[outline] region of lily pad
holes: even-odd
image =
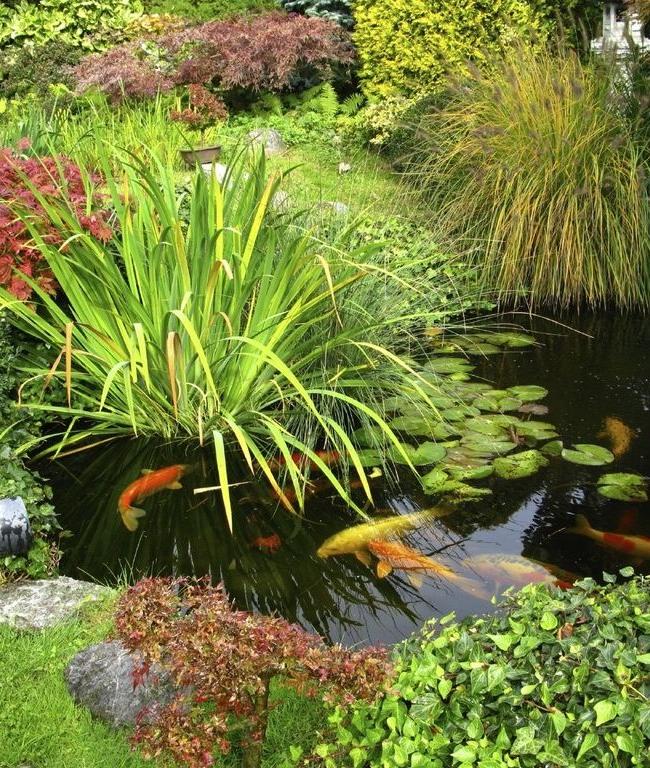
[[[518,435],[540,441],[553,439],[558,437],[558,434],[555,430],[555,426],[547,422],[533,420],[528,421],[522,421],[517,425],[516,430]]]
[[[468,354],[472,354],[485,356],[500,353],[502,350],[497,346],[491,343],[478,341],[478,342],[463,343],[462,346],[463,350]]]
[[[541,452],[549,456],[561,456],[564,447],[562,440],[552,440],[540,448]]]
[[[481,415],[478,407],[465,405],[449,408],[442,410],[440,414],[442,419],[446,421],[462,421],[468,417]]]
[[[547,396],[549,390],[537,385],[521,385],[508,388],[509,393],[514,397],[524,402],[529,402],[542,399]]]
[[[507,479],[517,479],[526,477],[533,474],[543,467],[547,466],[549,462],[547,458],[537,450],[528,450],[509,456],[496,458],[493,463],[495,474],[500,477]]]
[[[385,433],[379,425],[369,425],[358,429],[352,434],[352,438],[357,444],[365,446],[371,446],[385,443],[388,439]]]
[[[377,466],[381,466],[383,463],[383,457],[381,452],[371,449],[365,449],[357,451],[358,458],[361,464],[365,468]]]
[[[465,481],[466,480],[479,480],[484,479],[493,474],[494,468],[491,464],[486,464],[488,465],[477,467],[446,466],[446,469],[453,480]]]
[[[469,373],[473,368],[472,364],[460,357],[434,357],[426,362],[426,368],[435,373],[440,374]]]
[[[486,338],[493,343],[508,348],[521,348],[533,346],[536,344],[534,337],[523,333],[513,332],[498,332],[487,335]]]
[[[393,430],[416,436],[431,436],[433,428],[436,422],[434,418],[428,418],[421,415],[417,416],[403,416],[397,417],[388,424]]]
[[[614,455],[607,449],[601,446],[588,444],[576,444],[573,449],[563,449],[561,453],[562,458],[572,463],[590,466],[600,466],[614,461]]]
[[[608,498],[623,501],[635,501],[644,502],[648,500],[645,478],[639,475],[631,473],[613,473],[604,475],[597,481],[597,489],[600,494]]]
[[[475,501],[492,494],[491,490],[487,488],[480,488],[458,481],[450,480],[442,487],[441,491],[449,501]]]
[[[441,492],[441,490],[448,481],[448,476],[446,472],[439,468],[434,468],[421,478],[423,489],[426,494],[433,494]]]
[[[410,457],[412,462],[416,466],[439,463],[445,457],[447,452],[445,448],[434,442],[427,441],[419,445]]]

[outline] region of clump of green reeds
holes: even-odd
[[[484,280],[507,300],[526,294],[534,304],[647,306],[650,296],[650,211],[647,176],[641,151],[613,96],[610,77],[602,68],[584,67],[575,55],[521,50],[486,73],[477,72],[451,89],[447,105],[426,115],[418,128],[423,150],[412,160],[412,171],[425,189],[436,221],[482,262]]]
[[[293,507],[274,475],[271,457],[282,460],[298,506],[303,506],[308,463],[322,472],[343,497],[350,500],[342,482],[314,450],[323,446],[338,453],[371,497],[365,471],[349,433],[360,424],[375,424],[397,451],[405,452],[385,421],[381,403],[387,396],[415,392],[425,403],[433,390],[414,365],[385,343],[401,319],[389,305],[374,313],[368,301],[359,304],[359,285],[376,280],[377,291],[390,276],[387,270],[371,265],[363,247],[350,254],[344,250],[345,235],[336,247],[314,236],[291,217],[272,212],[280,178],[266,176],[263,157],[240,156],[221,183],[214,173],[195,172],[189,201],[176,184],[173,164],[150,153],[145,160],[107,148],[103,164],[105,199],[112,212],[113,234],[104,242],[93,237],[76,220],[73,206],[47,199],[34,190],[52,225],[67,235],[64,246],[55,246],[22,209],[16,207],[61,290],[59,301],[31,281],[36,302],[28,306],[0,288],[0,307],[19,328],[48,346],[50,358],[26,361],[24,371],[29,380],[59,387],[63,402],[31,403],[63,421],[60,433],[51,436],[54,451],[72,450],[125,435],[157,435],[169,440],[190,439],[214,445],[219,489],[230,522],[231,462],[247,464],[252,474],[266,478],[286,507]],[[290,456],[296,451],[310,461],[294,463]],[[411,310],[404,323],[417,322],[418,310]],[[123,158],[116,171],[115,156]]]

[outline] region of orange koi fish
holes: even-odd
[[[280,536],[276,533],[274,533],[266,537],[258,536],[251,543],[252,546],[264,552],[275,554],[280,548],[282,544]]]
[[[604,420],[604,428],[597,436],[601,438],[609,439],[611,451],[617,459],[629,451],[632,440],[636,437],[636,432],[621,420],[615,417],[606,417]]]
[[[179,480],[189,468],[185,465],[172,465],[158,470],[142,470],[142,476],[129,485],[121,494],[118,501],[118,509],[125,527],[130,531],[135,531],[138,527],[138,519],[147,513],[143,510],[132,506],[133,502],[145,498],[165,489],[175,490],[182,488]]]
[[[487,600],[491,597],[479,582],[456,574],[453,570],[410,547],[398,542],[381,540],[368,541],[367,549],[378,559],[376,571],[378,577],[383,578],[395,570],[406,571],[407,577],[416,588],[421,587],[423,580],[423,575],[432,574],[448,580],[455,584],[463,590],[483,599]]]
[[[576,517],[576,525],[566,531],[584,536],[591,539],[605,548],[628,555],[640,557],[644,559],[650,558],[650,537],[637,535],[636,536],[618,533],[613,533],[601,531],[593,528],[590,524],[585,516],[578,514]]]
[[[295,452],[291,454],[291,459],[296,466],[303,469],[309,466],[311,470],[316,471],[320,468],[318,464],[304,454],[299,452]],[[314,452],[322,462],[329,467],[339,462],[341,457],[339,452],[335,451],[317,450]],[[284,456],[277,456],[269,461],[269,465],[272,469],[276,470],[286,465],[286,461]]]

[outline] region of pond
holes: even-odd
[[[548,389],[548,417],[566,444],[593,443],[611,447],[607,439],[599,436],[606,418],[617,418],[637,431],[628,449],[609,466],[580,466],[553,456],[549,465],[532,476],[512,481],[491,477],[475,484],[493,492],[479,501],[461,503],[451,514],[410,533],[404,541],[480,586],[479,590],[468,590],[466,581],[428,574],[421,585],[413,585],[399,569],[382,578],[351,554],[321,558],[315,552],[326,538],[360,521],[326,490],[310,499],[304,519],[278,509],[275,502],[243,486],[235,513],[235,536],[229,533],[216,492],[193,493],[198,488],[215,485],[212,453],[197,453],[183,444],[166,445],[129,441],[83,453],[39,467],[52,484],[62,525],[73,534],[64,543],[63,574],[113,583],[146,575],[206,575],[222,581],[239,607],[267,612],[276,612],[332,640],[348,644],[395,643],[419,627],[427,618],[454,610],[459,617],[494,609],[487,596],[515,583],[543,577],[565,581],[581,576],[602,577],[602,571],[615,572],[626,564],[647,572],[644,560],[611,549],[567,530],[575,524],[576,513],[585,515],[595,530],[650,537],[650,504],[615,501],[596,493],[596,480],[606,472],[650,473],[646,435],[650,434],[650,327],[642,316],[586,315],[561,318],[563,324],[519,315],[516,321],[532,330],[540,345],[531,349],[504,352],[481,358],[473,375],[489,380],[497,388],[536,383]],[[141,502],[147,513],[134,534],[126,530],[117,511],[118,496],[143,471],[180,463],[191,466],[180,490],[160,492]],[[372,482],[378,513],[408,513],[433,506],[432,497],[424,495],[417,482],[409,478],[396,487],[381,478]]]

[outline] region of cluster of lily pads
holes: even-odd
[[[473,486],[469,483],[493,476],[511,480],[530,476],[549,464],[549,457],[560,457],[569,462],[591,466],[602,466],[614,461],[614,456],[605,446],[582,444],[565,447],[553,424],[531,417],[547,413],[548,409],[539,403],[548,393],[542,386],[522,385],[496,390],[488,382],[472,381],[473,366],[467,356],[473,354],[483,355],[535,345],[534,338],[522,333],[485,333],[446,341],[435,338],[436,353],[425,365],[421,376],[436,387],[427,403],[415,394],[390,398],[384,402],[391,429],[405,438],[399,448],[386,442],[386,436],[378,425],[356,430],[353,437],[361,447],[360,458],[364,467],[380,464],[383,456],[397,464],[411,464],[416,467],[433,467],[420,477],[425,493],[444,497],[451,501],[478,499],[492,492],[489,488]],[[606,474],[598,481],[597,488],[602,495],[613,499],[642,501],[647,500],[644,477],[627,473]]]

